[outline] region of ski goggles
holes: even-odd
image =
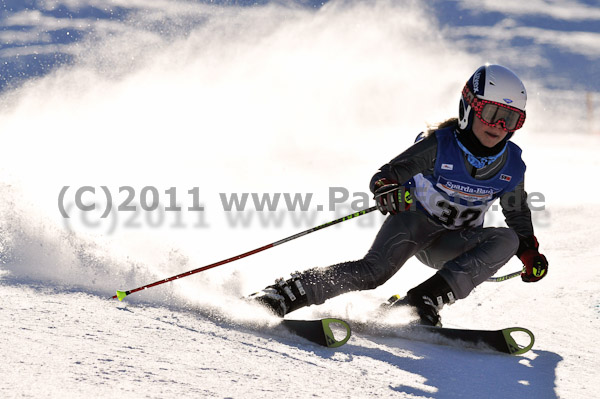
[[[473,109],[478,118],[485,124],[489,126],[502,126],[505,131],[509,132],[513,132],[519,129],[523,126],[526,116],[525,111],[497,102],[481,99],[475,96],[466,84],[462,93],[464,98],[466,99]]]

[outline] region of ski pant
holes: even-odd
[[[518,235],[510,228],[482,227],[449,230],[420,211],[416,210],[389,216],[383,224],[366,256],[360,260],[346,262],[330,266],[310,269],[300,274],[300,280],[307,293],[308,305],[323,303],[328,299],[347,292],[373,289],[384,283],[396,273],[408,259],[414,256],[426,265],[436,269],[449,285],[457,299],[465,298],[477,286],[496,273],[517,251],[519,244]]]

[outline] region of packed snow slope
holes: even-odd
[[[504,398],[592,398],[600,391],[600,293],[598,197],[593,178],[600,168],[599,8],[596,1],[428,1],[236,2],[59,0],[26,2],[5,0],[0,11],[0,262],[0,397],[155,397],[278,398],[285,397]],[[508,65],[523,78],[529,94],[526,125],[513,138],[523,149],[536,236],[550,263],[548,278],[531,285],[516,279],[481,284],[469,297],[441,311],[445,326],[490,329],[523,325],[536,333],[534,350],[518,357],[406,339],[402,331],[412,316],[403,310],[380,319],[376,308],[392,294],[402,294],[434,272],[412,259],[391,280],[374,290],[347,294],[292,314],[290,318],[340,317],[363,327],[340,349],[321,348],[278,327],[276,318],[239,299],[295,271],[363,257],[384,218],[372,212],[244,259],[128,296],[123,302],[110,299],[117,289],[130,289],[237,255],[372,205],[367,187],[373,172],[411,144],[421,130],[456,114],[460,90],[471,73],[485,61]],[[496,206],[486,218],[487,225],[503,225],[502,213]],[[507,274],[522,267],[514,258],[498,274]]]

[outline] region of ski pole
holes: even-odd
[[[486,281],[491,282],[502,282],[513,278],[521,275],[522,271],[518,271],[503,276],[497,277],[491,277],[486,280]]]
[[[367,209],[359,211],[349,215],[296,234],[286,238],[244,253],[215,263],[192,270],[130,290],[126,291],[118,291],[111,299],[117,299],[121,301],[127,296],[133,293],[185,277],[213,268],[218,266],[238,260],[263,251],[317,231],[371,212],[377,209],[376,205]]]

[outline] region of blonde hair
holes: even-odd
[[[442,129],[452,126],[454,126],[458,127],[458,118],[454,117],[446,120],[437,124],[428,125],[428,127],[424,135],[426,137],[430,135],[436,131]]]

